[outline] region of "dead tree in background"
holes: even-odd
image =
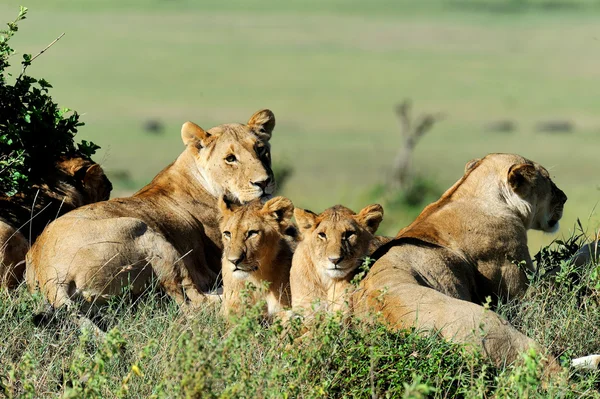
[[[435,123],[443,119],[443,115],[439,114],[426,114],[421,116],[415,121],[412,120],[411,111],[411,101],[407,99],[397,105],[395,111],[400,123],[403,144],[395,158],[392,173],[390,185],[395,188],[404,189],[411,185],[412,178],[411,171],[413,154],[416,146],[421,137],[433,127]]]

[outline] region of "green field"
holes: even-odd
[[[36,53],[64,31],[66,36],[36,61],[29,71],[33,76],[44,77],[54,85],[53,95],[59,103],[84,113],[80,138],[93,140],[104,147],[97,157],[112,177],[127,171],[131,177],[130,183],[116,181],[116,195],[128,194],[145,184],[183,149],[178,130],[183,122],[190,119],[205,127],[227,122],[244,121],[257,109],[267,107],[274,111],[278,121],[273,140],[274,159],[292,164],[296,172],[283,192],[298,206],[319,211],[338,202],[357,209],[367,204],[369,188],[385,179],[401,139],[393,107],[404,98],[412,98],[417,112],[443,112],[447,117],[420,142],[415,159],[417,170],[435,179],[444,189],[461,176],[465,162],[490,152],[516,152],[544,164],[569,197],[562,230],[566,234],[579,217],[592,232],[599,222],[595,207],[600,197],[596,167],[600,142],[600,37],[600,5],[593,1],[573,1],[551,7],[542,1],[316,1],[294,1],[64,0],[32,0],[25,3],[31,10],[12,46],[20,52]],[[576,129],[568,134],[546,134],[533,131],[536,123],[548,119],[570,120]],[[485,132],[482,126],[497,119],[509,119],[518,124],[518,131],[508,134]],[[0,20],[7,21],[15,17],[22,0],[4,0],[0,6]],[[142,126],[147,119],[159,119],[167,126],[163,135],[146,134]],[[385,233],[392,234],[411,220],[410,216],[387,222]],[[532,250],[554,238],[532,233]]]

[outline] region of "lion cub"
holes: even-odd
[[[319,215],[307,210],[296,208],[294,213],[302,238],[293,257],[290,279],[292,298],[292,308],[312,310],[312,303],[316,300],[320,300],[320,305],[330,311],[342,310],[344,313],[351,310],[351,282],[365,256],[370,254],[387,239],[381,237],[375,237],[374,234],[383,218],[383,208],[377,204],[366,206],[357,214],[345,207],[337,205],[326,210]]]
[[[289,283],[289,276],[293,254],[296,244],[296,230],[291,221],[294,208],[290,200],[280,196],[264,202],[259,199],[243,205],[235,205],[222,198],[219,203],[222,216],[220,224],[224,248],[222,260],[223,294],[223,314],[228,315],[241,312],[242,302],[240,292],[245,288],[247,280],[259,289],[251,293],[250,304],[254,304],[265,298],[267,305],[266,315],[272,316],[292,304]]]

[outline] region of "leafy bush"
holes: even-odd
[[[22,71],[14,80],[12,84],[8,81],[12,74],[8,72],[10,58],[15,52],[9,45],[10,40],[18,30],[18,23],[26,18],[27,8],[21,7],[19,14],[13,22],[9,22],[6,30],[0,31],[0,193],[11,196],[19,192],[27,192],[33,183],[37,183],[61,156],[78,154],[89,157],[100,147],[84,140],[79,143],[74,143],[74,137],[77,132],[77,128],[83,125],[79,118],[79,114],[66,108],[61,109],[52,99],[48,90],[53,87],[44,79],[37,79],[24,74],[34,58],[29,54],[23,54]]]

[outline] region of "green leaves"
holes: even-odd
[[[78,155],[90,158],[100,147],[91,142],[83,141],[77,144],[74,140],[78,127],[84,124],[80,122],[78,113],[67,108],[60,108],[48,93],[52,86],[48,81],[42,78],[38,79],[25,75],[25,68],[30,65],[34,57],[29,54],[23,54],[23,71],[11,84],[7,81],[11,75],[7,72],[10,57],[16,52],[8,45],[10,40],[18,30],[18,22],[26,18],[27,8],[22,6],[16,20],[7,24],[8,28],[0,32],[0,195],[12,196],[18,192],[26,193],[31,190],[33,185],[39,183],[47,171],[52,168],[59,157]]]

